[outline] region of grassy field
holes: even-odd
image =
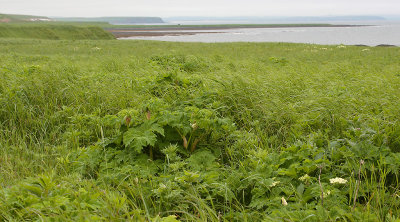
[[[13,14],[0,14],[0,22],[21,22],[28,21],[32,19],[38,20],[39,19],[49,19],[49,18],[42,16],[23,15]]]
[[[22,23],[0,24],[0,38],[18,38],[41,39],[51,39],[56,40],[60,39],[79,40],[87,39],[94,40],[99,40],[114,39],[114,36],[110,33],[97,26],[96,22],[93,25],[85,23],[86,24],[72,23],[56,23],[52,24],[46,23],[27,23],[20,22]]]
[[[277,43],[220,43],[216,44],[139,41],[120,41],[0,39],[0,220],[11,221],[29,220],[80,221],[352,221],[400,221],[399,169],[400,165],[400,49],[345,46],[329,46]]]

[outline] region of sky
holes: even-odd
[[[212,17],[241,16],[329,16],[352,15],[400,15],[400,0],[195,0],[197,1],[189,0],[0,0],[0,13],[37,15],[50,16],[75,17],[116,16],[153,16],[162,17],[185,16],[208,16]]]

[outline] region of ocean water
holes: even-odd
[[[123,38],[126,39],[133,39],[152,40],[186,42],[270,42],[310,43],[315,44],[334,45],[338,44],[351,45],[363,45],[374,46],[384,44],[400,46],[400,22],[381,22],[371,24],[366,23],[362,25],[371,25],[369,26],[347,27],[311,27],[307,28],[303,27],[279,28],[255,28],[237,29],[211,30],[191,31],[194,32],[217,32],[215,33],[197,33],[193,35],[159,36],[135,37]]]

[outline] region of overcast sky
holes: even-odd
[[[400,14],[400,0],[195,0],[197,1],[189,0],[0,0],[0,13],[40,15],[50,16],[149,16],[169,17],[174,16],[266,16],[315,16],[338,15],[396,15]]]

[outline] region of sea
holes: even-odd
[[[204,42],[208,43],[221,42],[276,42],[299,43],[306,43],[328,45],[365,45],[369,46],[388,45],[400,46],[400,21],[367,21],[351,22],[345,21],[341,22],[336,21],[332,22],[326,21],[323,23],[349,25],[359,25],[361,26],[343,27],[300,27],[278,28],[244,28],[216,30],[191,30],[196,34],[190,35],[178,35],[156,36],[137,37],[121,38],[124,39],[133,39],[184,42]],[[211,22],[196,23],[184,22],[176,22],[168,24],[216,24]],[[239,24],[236,20],[235,24]],[[186,29],[184,32],[188,32]]]

